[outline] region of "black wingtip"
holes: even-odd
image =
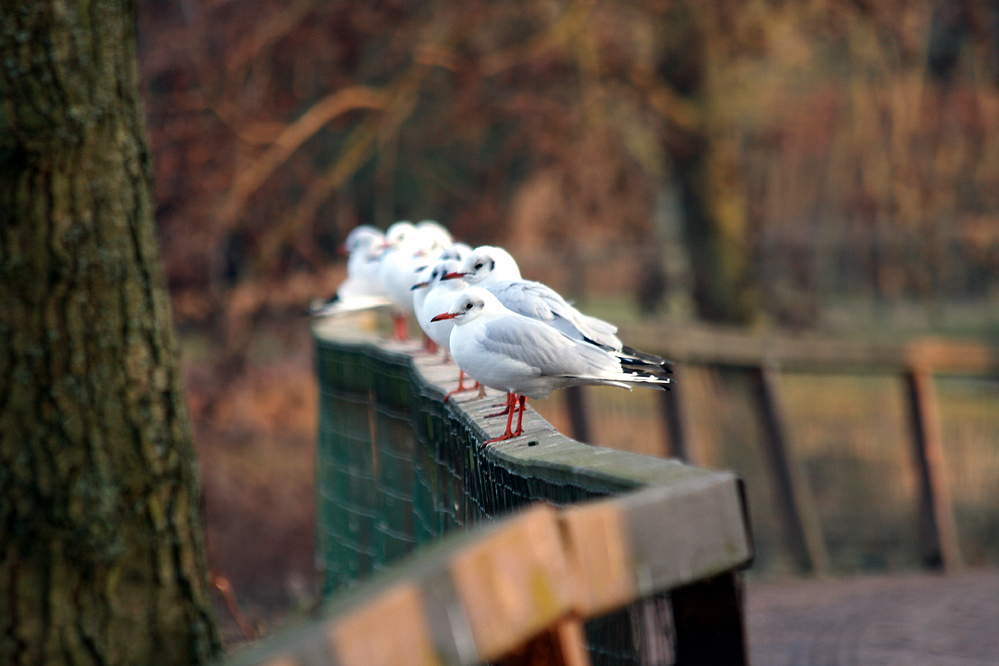
[[[640,351],[624,344],[620,352],[637,360],[649,364],[664,367],[668,372],[672,372],[671,366],[673,365],[673,362],[659,356]]]

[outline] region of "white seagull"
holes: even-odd
[[[441,321],[431,324],[432,317],[448,309],[458,293],[468,286],[465,282],[459,279],[443,280],[445,275],[455,272],[460,266],[459,262],[452,260],[443,260],[427,266],[418,274],[416,283],[411,288],[417,322],[429,338],[446,350],[449,348],[449,338],[454,325],[454,321]]]
[[[327,301],[314,301],[310,306],[310,314],[314,316],[327,316],[393,304],[382,286],[378,276],[382,254],[384,250],[384,234],[378,229],[369,225],[361,225],[351,231],[339,249],[340,253],[348,253],[347,278],[340,284],[335,295]]]
[[[444,280],[444,276],[457,270],[461,264],[456,260],[440,260],[424,268],[418,277],[419,281],[413,287],[414,308],[417,321],[427,337],[445,350],[445,356],[449,354],[449,339],[455,323],[451,320],[442,320],[431,322],[432,317],[447,310],[455,299],[456,295],[468,286],[460,279]],[[445,403],[453,394],[480,388],[480,396],[484,395],[484,388],[479,385],[465,387],[465,372],[459,368],[460,373],[458,387],[444,396]]]
[[[414,314],[412,287],[417,281],[416,274],[429,258],[435,256],[444,248],[453,244],[450,235],[441,225],[431,221],[425,221],[417,225],[406,222],[395,222],[386,233],[386,250],[380,263],[379,280],[396,307],[396,312],[393,317],[395,325],[395,338],[402,341],[407,338],[406,324],[409,315]]]
[[[449,340],[451,354],[458,366],[481,384],[507,392],[510,409],[505,434],[485,444],[522,435],[523,409],[527,398],[544,398],[556,389],[579,385],[610,385],[629,389],[637,385],[669,390],[672,383],[667,368],[615,350],[610,350],[567,336],[552,326],[509,310],[490,292],[480,287],[469,287],[456,296],[449,310],[433,317],[432,322],[453,320],[455,325]],[[519,413],[516,431],[512,430],[513,405],[519,396]]]
[[[625,346],[616,334],[618,328],[609,322],[581,313],[554,290],[543,283],[522,279],[517,263],[506,250],[493,246],[479,246],[467,257],[460,271],[450,274],[448,278],[461,278],[471,286],[481,286],[494,294],[505,307],[517,313],[546,323],[572,338],[592,343],[612,351],[617,351],[665,367],[670,366],[670,361]]]

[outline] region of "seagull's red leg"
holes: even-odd
[[[476,387],[465,387],[464,384],[465,373],[459,368],[459,382],[457,388],[447,393],[444,398],[444,402],[447,402],[450,397],[455,394],[467,391],[472,390]],[[478,385],[478,382],[475,383]]]
[[[505,407],[502,411],[486,415],[485,418],[490,418],[508,414],[512,415],[512,411],[516,402],[516,394],[508,391]]]
[[[431,354],[436,354],[438,347],[436,342],[432,339],[427,336],[424,336],[425,340],[424,347],[425,351]]]
[[[523,395],[519,395],[519,413],[518,417],[517,428],[513,435],[514,436],[520,436],[523,432],[522,423],[527,397]]]
[[[397,313],[393,315],[394,329],[394,339],[398,341],[403,341],[408,340],[408,318],[406,314],[402,313]]]
[[[481,445],[483,446],[508,439],[514,436],[512,429],[513,410],[512,407],[509,411],[506,427],[504,434],[499,437],[488,440]],[[509,396],[515,396],[511,392]]]

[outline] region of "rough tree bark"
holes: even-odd
[[[199,513],[198,479],[166,293],[152,219],[149,159],[138,92],[133,4],[127,0],[2,0],[0,15],[0,545],[0,664],[193,664],[216,657],[220,644],[211,608]]]

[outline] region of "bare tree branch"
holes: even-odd
[[[247,169],[237,175],[218,212],[217,224],[224,229],[232,225],[244,208],[248,199],[278,167],[282,164],[307,140],[333,119],[348,111],[364,108],[371,109],[381,109],[385,107],[385,94],[365,86],[356,86],[339,90],[320,101],[282,132],[267,151]]]

